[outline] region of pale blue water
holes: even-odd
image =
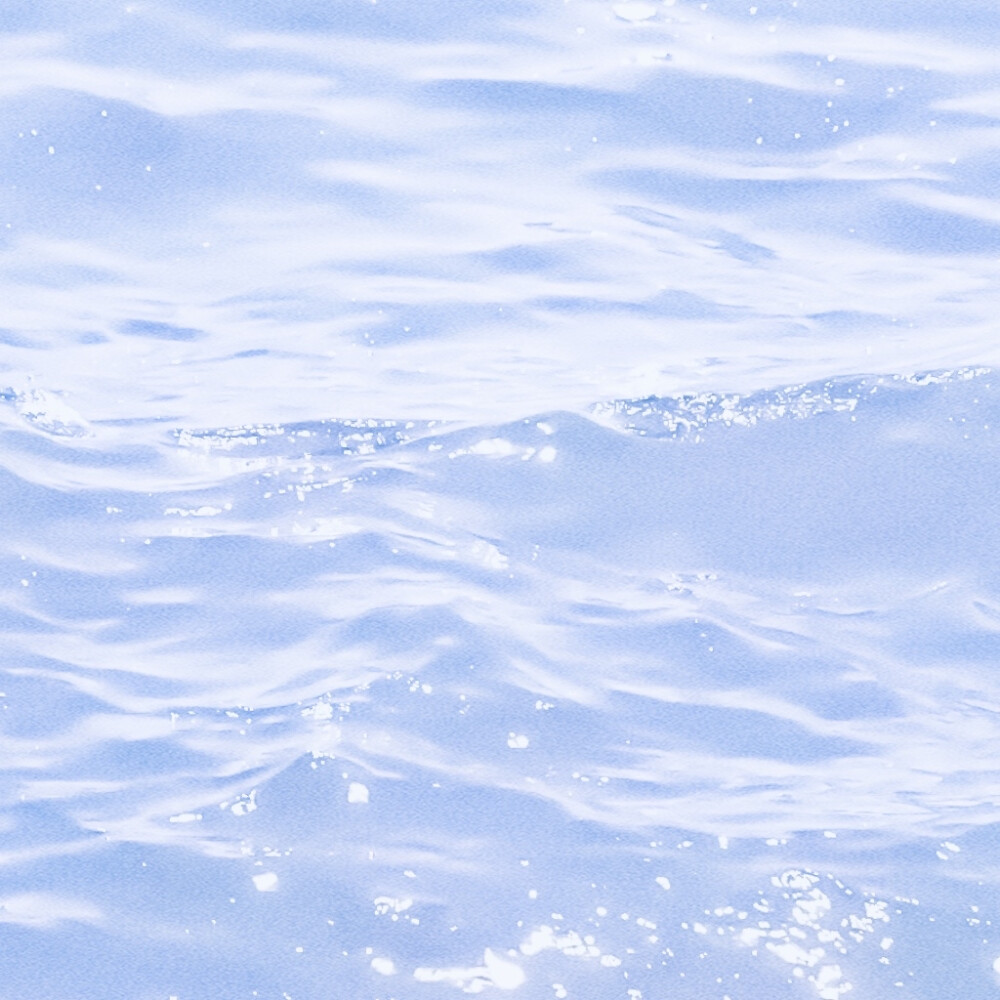
[[[996,159],[1000,17],[986,4],[494,2],[34,3],[0,11],[0,511],[0,748],[0,1000],[418,1000],[478,993],[517,1000],[986,999],[998,993],[1000,899],[1000,522]]]

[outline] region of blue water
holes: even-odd
[[[480,993],[519,1000],[926,1000],[994,998],[1000,985],[1000,767],[1000,569],[997,129],[999,16],[986,5],[571,0],[565,3],[330,0],[219,5],[187,0],[72,5],[11,0],[0,15],[0,636],[0,1000],[420,1000]]]

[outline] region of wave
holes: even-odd
[[[375,923],[344,902],[384,959],[370,975],[383,976],[412,960],[417,983],[517,989],[529,971],[583,984],[587,965],[640,978],[654,953],[705,989],[696,950],[711,937],[755,988],[781,990],[788,969],[805,968],[821,998],[844,982],[879,982],[869,952],[890,919],[920,941],[918,903],[893,904],[887,889],[858,903],[838,885],[861,876],[858,859],[931,844],[936,867],[967,872],[998,822],[994,790],[1000,695],[994,668],[1000,607],[995,571],[1000,533],[994,510],[997,395],[989,369],[913,376],[861,376],[743,396],[719,394],[617,401],[580,413],[556,411],[489,426],[357,418],[211,429],[138,428],[143,445],[127,444],[132,427],[94,422],[78,437],[21,405],[0,430],[0,462],[8,511],[0,602],[5,654],[2,749],[15,785],[7,863],[93,868],[111,844],[168,861],[179,848],[224,871],[241,870],[255,897],[275,893],[318,920],[318,904],[301,880],[334,878],[348,897],[375,895]],[[107,909],[58,895],[9,897],[5,919],[26,926],[103,923]],[[524,929],[496,948],[497,926],[471,919],[484,895]],[[780,880],[764,912],[759,880],[728,884],[731,862]],[[443,947],[444,921],[468,921],[465,948]],[[682,930],[657,932],[668,899]],[[618,926],[593,914],[611,906],[633,914]],[[821,874],[835,847],[840,881]],[[415,932],[409,945],[387,930],[399,923]],[[928,894],[940,872],[918,869]],[[722,900],[707,917],[696,908],[708,897]],[[765,930],[746,914],[773,914]]]
[[[954,742],[937,731],[943,703],[956,704],[990,734],[996,694],[989,667],[997,617],[995,572],[1000,533],[992,505],[996,397],[990,371],[967,371],[908,377],[860,377],[739,396],[712,395],[625,401],[594,407],[591,416],[557,411],[486,428],[384,420],[347,420],[170,432],[154,458],[124,455],[112,480],[143,470],[134,489],[100,482],[98,472],[111,467],[99,424],[89,445],[64,437],[49,462],[87,470],[77,487],[22,478],[6,449],[7,497],[25,513],[11,519],[5,561],[13,576],[4,601],[8,647],[17,651],[19,676],[71,687],[91,708],[66,715],[86,730],[91,712],[124,713],[142,733],[145,720],[199,708],[218,713],[243,705],[283,719],[277,749],[264,739],[256,752],[289,763],[308,750],[316,728],[300,712],[355,699],[386,713],[401,678],[451,699],[470,670],[500,708],[479,710],[498,733],[497,762],[458,731],[442,741],[431,716],[417,724],[405,698],[386,753],[395,766],[424,757],[430,770],[483,769],[485,782],[520,787],[524,776],[508,772],[507,732],[539,728],[538,766],[580,757],[570,733],[600,731],[589,767],[609,779],[565,800],[565,787],[533,789],[577,815],[632,829],[684,814],[687,826],[731,835],[744,823],[759,834],[853,822],[861,812],[894,829],[947,823],[951,774],[967,782],[972,760],[990,781],[983,735]],[[227,761],[255,740],[228,741],[243,722],[214,722],[208,744]],[[719,775],[722,767],[753,771],[738,808]],[[821,810],[796,794],[820,777],[832,791]],[[924,764],[902,766],[918,744],[937,761],[933,782],[923,780]],[[892,780],[856,777],[872,761],[893,762]],[[50,753],[73,758],[65,730],[50,733]],[[338,714],[339,741],[351,743],[352,721]],[[558,704],[558,711],[525,711],[523,700]],[[45,439],[59,432],[35,423]]]

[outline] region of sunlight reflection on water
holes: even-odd
[[[0,48],[7,184],[0,193],[0,472],[3,500],[0,884],[4,989],[41,998],[426,997],[488,991],[533,998],[947,997],[994,996],[997,689],[996,344],[995,17],[979,5],[578,1],[562,5],[279,2],[236,9],[175,0],[155,6],[12,4]]]

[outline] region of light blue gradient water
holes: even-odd
[[[1000,202],[995,199],[1000,18],[984,3],[493,2],[35,3],[8,2],[0,15],[0,750],[0,1000],[417,1000],[477,993],[520,1000],[986,999],[997,995],[1000,797],[1000,520],[997,516]]]

